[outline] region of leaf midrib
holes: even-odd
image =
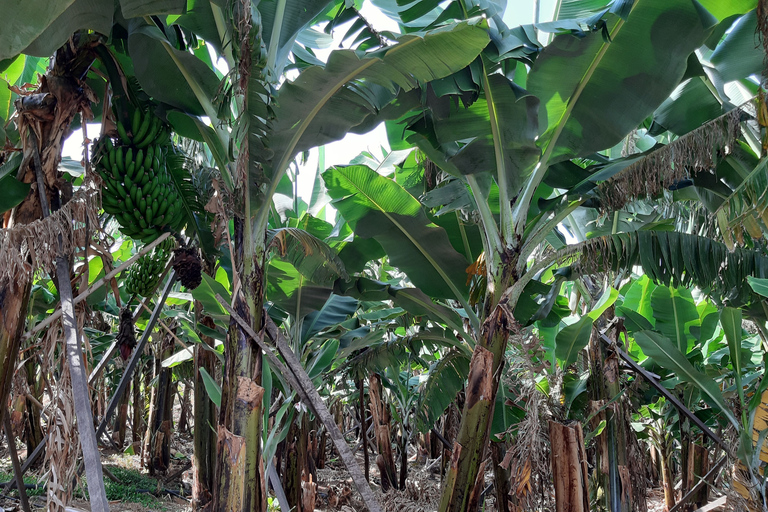
[[[677,363],[681,371],[687,374],[690,380],[698,384],[700,388],[718,404],[722,409],[722,411],[734,425],[738,430],[740,426],[733,416],[732,413],[721,396],[719,397],[711,393],[705,383],[698,378],[698,373],[691,365],[688,369],[683,363]],[[672,361],[675,361],[673,354],[669,353],[663,346],[658,343],[650,336],[646,335],[646,338],[661,352]],[[682,360],[689,365],[690,364],[683,354]]]
[[[342,171],[340,173],[346,181],[382,213],[406,236],[438,273],[464,307],[468,314],[471,310],[456,286],[425,248],[421,246],[405,228],[369,194],[355,183]]]

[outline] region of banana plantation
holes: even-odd
[[[768,511],[768,99],[768,2],[761,0],[11,0],[0,0],[0,505],[3,511],[163,510],[287,512]]]

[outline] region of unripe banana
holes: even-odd
[[[160,233],[159,232],[156,227],[151,227],[142,230],[142,235],[152,235],[156,236]]]
[[[135,186],[130,186],[132,187],[128,189],[130,197],[134,203],[134,204],[138,204],[138,201],[140,197],[140,192],[139,188],[134,185]]]
[[[110,176],[107,181],[108,188],[113,192],[116,192],[118,188],[119,181],[114,179]],[[117,196],[119,194],[112,194]]]
[[[120,196],[124,199],[123,200],[127,201],[129,197],[127,191],[126,191],[124,186],[120,183],[116,183],[115,185],[115,189],[119,196]]]
[[[134,142],[138,148],[143,146],[138,145],[143,142],[147,134],[147,131],[154,116],[149,112],[143,113],[143,118],[140,126],[138,130],[134,135]]]
[[[144,212],[146,211],[146,206],[147,206],[145,197],[141,196],[137,204],[139,211],[143,213]]]
[[[126,177],[130,177],[133,179],[135,174],[136,168],[136,162],[132,161],[127,165],[126,170]]]
[[[160,119],[155,116],[152,116],[151,128],[147,134],[143,137],[141,141],[136,144],[136,148],[142,148],[148,145],[153,142],[161,126]]]
[[[116,124],[118,134],[120,138],[125,145],[129,145],[131,144],[131,140],[127,133],[125,128],[121,121],[119,119]]]
[[[149,146],[147,149],[144,159],[143,165],[146,169],[150,169],[152,166],[154,160],[155,148],[154,146]]]
[[[132,189],[135,185],[135,184],[132,178],[126,174],[124,177],[124,184],[127,190],[128,190]]]
[[[133,177],[134,181],[141,184],[142,180],[145,175],[145,170],[143,166],[139,166],[139,162],[141,161],[137,159],[135,162],[138,167],[135,173],[132,177]]]
[[[111,194],[102,194],[102,204],[103,206],[107,205],[117,209],[118,206],[118,200]]]
[[[170,202],[166,199],[163,199],[159,204],[158,215],[161,216],[165,214],[168,210]]]
[[[135,138],[141,122],[141,114],[142,114],[141,110],[137,108],[133,111],[131,128],[131,132]]]
[[[125,158],[123,150],[123,146],[116,149],[116,164],[119,171],[121,175],[125,174]]]
[[[166,142],[168,138],[169,134],[168,129],[164,126],[163,126],[155,137],[154,142],[158,144],[162,144]]]
[[[120,211],[117,207],[104,203],[102,205],[102,209],[107,213],[111,215],[115,215],[116,214]]]
[[[157,182],[153,180],[149,181],[148,177],[149,175],[145,173],[148,183],[144,186],[142,184],[142,188],[144,191],[145,195],[147,195],[154,199],[156,196],[156,190],[158,190]]]
[[[112,148],[107,154],[108,167],[111,168],[115,166],[116,164],[116,150]]]

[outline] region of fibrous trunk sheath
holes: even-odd
[[[471,360],[465,399],[460,428],[451,454],[451,458],[439,508],[440,512],[463,512],[470,509],[472,497],[479,495],[474,489],[478,484],[482,485],[482,479],[477,479],[483,466],[484,453],[489,439],[491,421],[500,374],[500,370],[510,331],[509,320],[505,307],[494,306],[483,324],[480,341],[476,346]]]

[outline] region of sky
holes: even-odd
[[[364,135],[350,134],[343,139],[325,146],[325,167],[347,164],[365,150],[378,158],[382,157],[384,151],[389,151],[384,125],[380,125],[372,131]],[[533,22],[534,0],[508,0],[503,20],[512,27]],[[312,149],[306,163],[300,166],[298,191],[301,198],[308,198],[311,194],[314,172],[318,164],[318,149]],[[397,24],[386,16],[368,0],[361,9],[361,13],[377,31],[398,31]],[[78,129],[64,144],[62,154],[79,162],[82,158],[82,133]],[[554,15],[555,0],[540,0],[540,22],[550,21]],[[341,38],[346,32],[347,26],[340,26],[333,33],[335,44],[337,48]],[[92,139],[99,133],[100,124],[88,124],[88,136]],[[317,51],[318,57],[324,61],[331,49]],[[540,34],[540,39],[544,42],[548,34]],[[222,71],[226,72],[226,65],[222,63],[224,67]]]

